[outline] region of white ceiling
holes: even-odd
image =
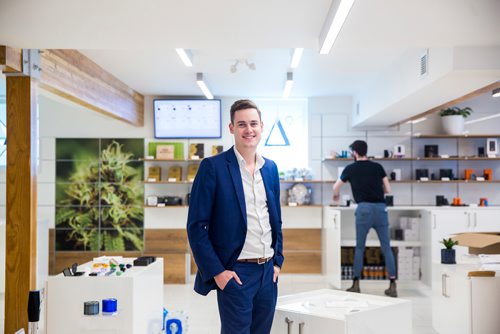
[[[329,55],[318,55],[318,38],[332,0],[256,0],[252,1],[226,0],[211,1],[201,0],[174,1],[170,0],[95,0],[79,1],[57,0],[0,0],[0,44],[22,48],[65,48],[78,49],[135,90],[146,95],[202,95],[195,83],[195,72],[202,72],[212,92],[218,96],[280,97],[289,65],[292,47],[306,47],[301,64],[294,72],[295,84],[290,97],[355,95],[408,50],[436,47],[500,45],[500,0],[357,0],[337,41]],[[194,68],[183,67],[174,50],[177,46],[191,49],[194,56]],[[237,74],[230,74],[229,68],[240,57],[256,63],[256,72],[240,65]]]

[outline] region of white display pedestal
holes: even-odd
[[[336,290],[323,289],[292,295],[279,297],[271,334],[286,334],[290,333],[309,334],[333,333],[338,334],[344,333],[353,334],[379,333],[384,334],[403,334],[412,332],[412,315],[411,302],[407,300],[347,292]]]
[[[91,263],[87,263],[78,267],[78,271],[87,271],[86,276],[66,277],[61,274],[49,277],[47,283],[47,310],[46,315],[47,333],[54,334],[66,334],[70,333],[79,334],[157,334],[161,332],[163,317],[163,258],[157,258],[156,262],[144,267],[133,267],[129,269],[121,276],[87,276]],[[117,298],[118,313],[111,316],[102,314],[102,299]],[[85,301],[99,301],[99,315],[87,316],[83,314]],[[122,263],[132,263],[135,258],[124,258]]]

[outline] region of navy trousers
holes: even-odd
[[[269,334],[271,329],[273,319],[276,305],[277,295],[277,282],[273,283],[273,260],[263,264],[237,262],[232,270],[236,272],[243,284],[239,285],[233,278],[229,281],[223,290],[217,289],[217,296],[221,326],[221,334]]]

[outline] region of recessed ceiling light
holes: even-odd
[[[293,53],[290,66],[292,69],[297,68],[300,62],[303,52],[304,48],[295,48],[293,52]]]
[[[334,0],[327,15],[322,31],[320,35],[320,54],[328,54],[333,46],[351,9],[353,5],[355,0]]]
[[[182,62],[183,62],[186,67],[192,67],[193,65],[193,59],[192,55],[190,51],[182,48],[177,48],[175,49]]]
[[[208,99],[212,99],[214,98],[213,94],[212,94],[204,81],[203,77],[203,73],[196,73],[196,82],[206,97]]]

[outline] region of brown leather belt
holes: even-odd
[[[242,259],[238,259],[237,262],[252,263],[262,264],[266,263],[271,260],[272,260],[273,257],[269,257],[267,258],[260,258]]]

